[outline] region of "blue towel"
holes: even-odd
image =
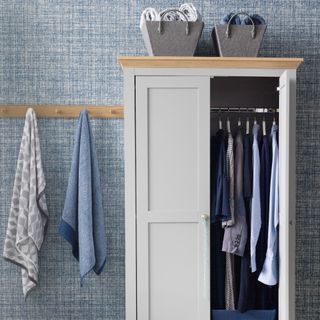
[[[232,12],[228,14],[227,14],[221,19],[220,24],[228,24],[230,19],[234,16],[234,13]],[[230,23],[230,24],[235,25],[241,25],[241,20],[239,16],[235,16],[237,17],[234,17]]]
[[[250,16],[252,20],[255,25],[266,25],[266,22],[263,17],[257,14],[252,14],[254,15],[250,15]],[[250,25],[252,24],[251,20],[247,17],[243,20],[242,19],[242,24],[246,25]]]
[[[96,274],[101,274],[106,260],[106,245],[104,219],[98,163],[89,120],[87,111],[83,110],[80,114],[78,126],[75,139],[75,143],[71,168],[64,208],[59,230],[60,235],[72,245],[72,252],[74,257],[79,261],[80,273],[80,284],[83,285],[83,277],[93,269]]]

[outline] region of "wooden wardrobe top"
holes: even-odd
[[[123,69],[124,68],[246,68],[269,69],[297,69],[304,59],[300,58],[284,58],[262,57],[215,57],[171,56],[121,56],[117,58]]]

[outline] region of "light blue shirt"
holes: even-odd
[[[259,125],[254,123],[253,130],[253,144],[252,148],[253,168],[253,184],[252,193],[251,216],[251,224],[250,247],[251,271],[254,272],[256,271],[256,247],[258,240],[261,228],[261,214],[260,191],[260,158],[258,141],[258,137]]]
[[[272,139],[272,164],[271,171],[270,188],[269,211],[268,236],[268,243],[266,257],[264,263],[263,268],[259,276],[258,280],[263,283],[270,286],[278,284],[279,271],[278,273],[278,234],[279,212],[279,156],[277,138],[277,131],[278,127],[274,124],[271,131]]]

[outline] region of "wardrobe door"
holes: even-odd
[[[210,107],[210,77],[182,77],[142,76],[136,78],[136,156],[137,200],[137,308],[138,320],[210,320],[209,285],[210,281],[209,260],[209,202]]]

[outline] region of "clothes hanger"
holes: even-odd
[[[276,125],[276,108],[274,108],[274,112],[273,121],[273,125]]]
[[[240,107],[238,107],[238,112],[239,116],[238,117],[238,127],[241,127],[241,120],[240,111]]]
[[[265,113],[263,113],[263,119],[262,123],[263,131],[263,135],[266,135],[266,124]],[[265,109],[263,109],[263,112],[265,112]]]
[[[246,134],[249,134],[250,132],[250,124],[248,112],[249,112],[248,107],[246,109],[247,113],[246,124]]]
[[[218,122],[219,130],[222,130],[222,125],[221,114],[221,110],[219,107],[219,115]]]
[[[231,129],[229,115],[229,108],[228,108],[227,123],[227,132],[230,133],[231,133]]]

